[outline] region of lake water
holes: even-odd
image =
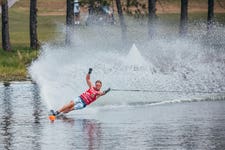
[[[225,145],[225,100],[221,99],[208,99],[197,101],[184,102],[180,101],[176,103],[161,103],[154,105],[145,103],[141,104],[123,105],[113,106],[91,105],[80,111],[74,111],[68,114],[64,118],[58,119],[52,124],[48,119],[48,110],[39,95],[39,91],[37,85],[29,82],[16,82],[7,87],[0,85],[0,149],[7,150],[22,150],[26,149],[39,150],[58,150],[87,149],[91,150],[98,149],[179,149],[224,149]],[[116,92],[111,92],[112,96]]]

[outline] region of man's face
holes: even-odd
[[[96,90],[100,90],[102,86],[102,84],[98,82],[94,84],[96,85],[95,86]]]

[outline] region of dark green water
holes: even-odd
[[[117,107],[113,106],[90,106],[86,109],[72,112],[65,117],[57,120],[51,124],[48,119],[48,111],[39,96],[39,90],[35,84],[25,82],[13,83],[8,87],[0,86],[0,150],[7,150],[11,149],[16,150],[32,149],[33,150],[58,150],[87,149],[91,150],[98,149],[171,149],[223,149],[225,145],[225,101],[221,100],[215,101],[183,102],[154,105],[145,104],[139,105],[122,105]]]

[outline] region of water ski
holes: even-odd
[[[57,119],[63,119],[67,117],[63,114],[64,113],[58,114],[53,110],[50,110],[49,120],[52,122],[53,122]]]
[[[49,120],[53,122],[55,121],[56,117],[57,116],[51,115],[49,115]]]
[[[50,110],[49,120],[53,122],[54,122],[54,121],[56,118],[57,114],[54,110]]]

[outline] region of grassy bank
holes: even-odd
[[[15,48],[18,50],[14,50],[10,52],[6,52],[1,49],[0,50],[0,80],[3,81],[8,81],[23,80],[27,80],[27,69],[26,69],[32,61],[33,60],[37,58],[38,54],[37,54],[38,52],[34,50],[30,50],[29,48]]]

